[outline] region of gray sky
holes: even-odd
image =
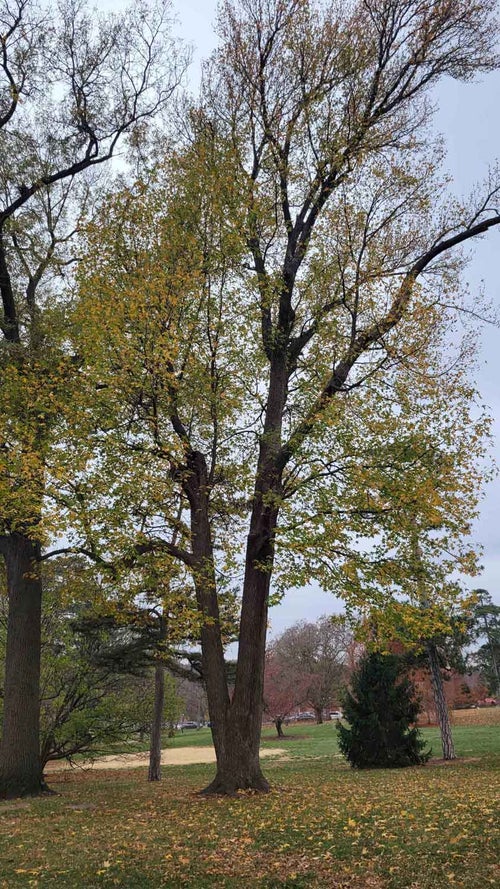
[[[436,130],[444,135],[448,152],[447,168],[454,178],[453,192],[458,196],[467,196],[474,184],[482,180],[500,153],[498,146],[500,141],[500,71],[482,77],[480,81],[470,84],[449,80],[442,84],[436,94],[438,109],[435,120]],[[479,520],[475,527],[475,538],[484,546],[483,569],[481,576],[471,581],[471,587],[488,588],[496,602],[500,603],[500,478],[487,486]],[[212,27],[216,8],[216,0],[175,0],[174,5],[178,16],[181,36],[195,47],[191,79],[194,85],[199,77],[201,59],[209,54],[216,42]],[[500,327],[488,325],[483,328],[483,342],[478,371],[473,371],[478,388],[494,419],[495,452],[500,466]],[[472,258],[466,276],[472,295],[482,286],[500,312],[500,229],[494,229],[490,234],[475,242],[471,251]],[[289,593],[282,604],[271,611],[271,633],[276,634],[296,621],[303,619],[314,620],[321,614],[340,610],[340,602],[315,587]]]

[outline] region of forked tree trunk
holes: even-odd
[[[184,476],[184,490],[189,502],[191,517],[191,538],[198,609],[207,618],[202,627],[201,636],[204,674],[217,764],[216,777],[203,792],[209,794],[231,794],[244,789],[267,792],[270,786],[261,769],[259,755],[262,723],[265,651],[270,583],[274,557],[274,541],[278,518],[281,483],[280,471],[276,460],[280,445],[283,408],[286,401],[287,363],[283,354],[273,359],[266,417],[260,445],[255,492],[246,551],[237,665],[233,697],[230,701],[226,677],[218,605],[209,512],[209,488],[207,466],[203,455],[194,451],[188,452],[187,471]]]
[[[445,697],[443,681],[439,662],[439,658],[436,645],[432,642],[428,642],[426,646],[430,669],[432,687],[437,718],[440,731],[443,755],[444,760],[453,760],[456,758],[449,715]]]
[[[42,586],[40,572],[38,545],[19,532],[0,538],[0,549],[6,563],[9,606],[4,697],[3,733],[0,748],[0,798],[40,794],[45,788],[43,780],[40,751],[40,682],[41,614]]]
[[[163,662],[158,661],[155,666],[155,681],[154,710],[151,731],[148,781],[161,781],[161,751],[162,729],[165,692],[165,668]]]
[[[264,674],[269,589],[273,551],[273,543],[277,512],[273,509],[272,513],[265,513],[265,521],[257,516],[248,538],[240,624],[239,648],[233,697],[228,708],[223,731],[214,735],[217,763],[217,771],[214,779],[204,792],[209,793],[231,794],[243,788],[264,792],[269,791],[269,784],[261,769],[259,754],[262,723]]]

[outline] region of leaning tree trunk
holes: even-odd
[[[40,794],[45,789],[40,756],[40,675],[42,587],[39,562],[39,546],[23,534],[16,533],[0,537],[0,550],[5,559],[9,603],[4,698],[3,733],[0,748],[0,798]]]
[[[429,662],[432,686],[435,706],[441,738],[443,756],[444,760],[453,760],[456,758],[449,715],[445,697],[443,681],[440,666],[438,653],[436,645],[432,642],[428,642],[426,646],[427,654]]]
[[[165,668],[162,661],[158,661],[155,666],[155,689],[153,718],[151,730],[149,767],[148,778],[149,781],[161,781],[161,745],[165,690]]]

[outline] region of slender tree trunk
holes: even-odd
[[[39,546],[21,533],[0,537],[0,550],[5,557],[9,603],[4,698],[3,734],[0,749],[0,798],[40,794],[45,788],[43,780],[40,752],[40,675],[42,587],[39,562]]]
[[[155,683],[154,710],[151,730],[150,751],[148,781],[161,781],[161,745],[165,690],[165,668],[162,661],[158,661],[155,666]]]
[[[277,736],[280,738],[284,738],[284,734],[282,728],[283,720],[281,717],[277,717],[274,721],[277,732]]]
[[[428,642],[426,648],[429,662],[432,686],[435,706],[441,737],[443,756],[444,760],[453,760],[456,758],[449,715],[444,690],[443,682],[436,645],[432,642]]]
[[[193,558],[193,575],[198,609],[203,618],[201,629],[202,669],[207,695],[212,734],[217,760],[222,762],[235,743],[228,735],[228,722],[230,703],[226,674],[220,622],[209,512],[208,472],[204,456],[198,452],[190,451],[187,460],[187,472],[184,479],[184,490],[190,505],[191,525],[191,542]],[[210,787],[206,792],[212,792]]]

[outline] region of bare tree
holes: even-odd
[[[314,623],[303,621],[298,623],[286,630],[273,642],[273,652],[278,661],[302,678],[304,687],[302,700],[314,709],[317,722],[322,724],[324,711],[337,700],[341,687],[345,684],[347,676],[347,653],[352,640],[352,633],[343,621],[325,615]]]

